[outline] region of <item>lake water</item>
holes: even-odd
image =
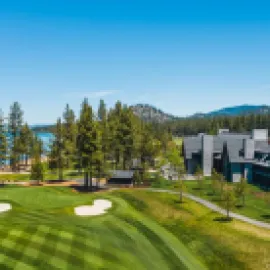
[[[39,139],[41,139],[44,145],[44,149],[47,151],[49,150],[49,146],[51,141],[53,140],[54,136],[52,133],[36,132],[38,133],[35,133]]]
[[[44,149],[47,153],[50,149],[50,144],[54,137],[55,136],[51,133],[48,133],[38,132],[36,133],[35,133],[39,139],[41,139],[43,143]],[[6,161],[6,164],[9,164],[9,161]]]

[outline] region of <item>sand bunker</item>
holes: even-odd
[[[79,216],[93,216],[102,215],[106,213],[106,210],[110,209],[112,206],[112,202],[108,200],[104,200],[100,199],[99,200],[95,200],[93,205],[91,206],[86,206],[88,205],[76,207],[74,210],[75,210],[75,214]]]
[[[12,208],[11,204],[7,203],[0,203],[0,213],[5,212],[6,212],[12,209]]]

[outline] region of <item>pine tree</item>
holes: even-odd
[[[110,147],[114,161],[115,165],[115,168],[119,168],[123,152],[123,148],[124,149],[122,144],[123,140],[123,135],[121,125],[122,109],[123,111],[121,102],[118,101],[115,105],[114,110],[113,108],[109,114],[108,119],[109,131],[111,136],[110,141]]]
[[[20,136],[19,134],[18,144],[20,155],[22,155],[24,159],[26,167],[28,164],[29,155],[31,154],[31,149],[33,141],[33,134],[28,125],[26,124],[24,124],[21,129]]]
[[[135,147],[134,130],[133,121],[133,115],[130,109],[128,108],[124,108],[120,122],[119,131],[121,133],[122,141],[121,141],[123,149],[123,154],[122,158],[123,162],[123,170],[127,169],[131,166],[132,158],[134,157]]]
[[[161,142],[157,140],[154,136],[153,132],[150,127],[149,125],[145,125],[142,123],[140,123],[140,131],[138,135],[139,141],[139,154],[142,166],[144,166],[144,164],[153,164],[155,159],[161,151]]]
[[[138,186],[140,185],[142,178],[141,180],[141,175],[139,171],[137,169],[134,173],[133,180],[134,183],[132,183]]]
[[[74,111],[70,108],[68,104],[67,103],[65,110],[63,114],[63,142],[65,161],[65,165],[63,165],[67,168],[71,168],[73,164],[76,150],[77,129],[77,128]]]
[[[102,155],[100,155],[100,162],[103,163],[99,165],[99,171],[103,170],[106,171],[108,170],[108,164],[110,144],[110,135],[108,121],[108,116],[105,102],[102,100],[100,100],[100,104],[98,110],[98,120],[99,122],[98,127],[100,131],[101,139],[101,147]]]
[[[19,103],[18,102],[14,102],[10,108],[9,120],[8,129],[9,127],[9,132],[11,139],[11,145],[10,147],[11,151],[10,160],[10,164],[12,168],[13,171],[17,170],[19,160],[20,156],[20,146],[18,138],[19,137],[23,122],[23,112]]]
[[[106,105],[104,101],[104,100],[101,99],[99,104],[98,113],[98,120],[101,122],[105,122],[107,119],[107,112]]]
[[[93,112],[92,107],[88,103],[88,99],[84,99],[82,106],[80,116],[78,123],[78,135],[77,146],[82,166],[84,170],[85,174],[85,187],[88,191],[89,183],[90,178],[90,189],[92,192],[92,181],[93,175],[96,171],[97,160],[101,149],[101,135],[99,130],[97,121],[95,121]]]
[[[31,155],[32,159],[31,170],[31,174],[30,176],[31,180],[36,180],[43,181],[44,179],[44,166],[42,163],[41,159],[43,151],[43,144],[41,140],[40,140],[36,137],[34,137],[32,144],[32,150]]]
[[[63,180],[63,170],[65,166],[65,158],[64,153],[65,147],[64,149],[63,132],[63,128],[62,123],[60,117],[57,121],[56,127],[54,133],[54,140],[52,144],[50,153],[49,158],[49,165],[50,169],[54,170],[54,169],[58,170],[58,178],[59,180]]]
[[[0,167],[1,169],[5,166],[7,158],[7,152],[8,148],[7,143],[7,135],[4,124],[4,115],[0,109]]]

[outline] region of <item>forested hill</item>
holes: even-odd
[[[194,114],[193,116],[185,117],[177,117],[167,114],[156,108],[149,105],[139,105],[141,104],[132,107],[135,114],[145,121],[150,122],[159,123],[162,129],[169,130],[176,136],[189,135],[201,133],[205,133],[216,134],[219,128],[227,128],[235,132],[246,132],[256,128],[265,128],[270,129],[270,107],[265,105],[258,106],[252,105],[244,105],[225,108],[204,114]]]
[[[136,115],[144,121],[146,122],[150,122],[163,123],[167,121],[174,120],[176,120],[178,117],[172,115],[164,112],[161,110],[151,105],[147,104],[138,104],[131,106],[131,107],[135,115]]]
[[[158,123],[170,127],[170,128],[174,134],[195,134],[198,132],[209,132],[218,129],[218,127],[228,127],[235,131],[249,130],[255,127],[270,128],[270,106],[264,105],[243,105],[225,108],[207,113],[200,113],[187,117],[179,117],[166,113],[159,109],[148,104],[138,104],[130,107],[137,116],[146,122]],[[52,132],[54,125],[41,125],[39,126],[30,127],[37,132]]]
[[[49,132],[53,132],[55,125],[51,124],[43,124],[45,125],[39,124],[41,125],[34,125],[30,126],[30,129],[35,132],[45,132],[43,133]]]
[[[252,114],[263,114],[270,113],[270,106],[264,105],[242,105],[238,106],[228,107],[213,111],[206,113],[197,113],[191,116],[191,117],[202,118],[208,117],[223,116],[238,116]]]
[[[264,105],[241,105],[239,106],[228,107],[213,111],[206,113],[197,113],[185,118],[209,118],[221,116],[240,116],[252,114],[258,115],[259,114],[270,114],[270,106]],[[151,105],[147,104],[138,104],[131,107],[134,113],[143,120],[147,122],[153,122],[162,123],[173,120],[178,120],[184,119],[184,117],[180,117],[170,114],[166,113],[159,109]]]

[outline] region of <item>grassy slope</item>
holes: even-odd
[[[264,197],[267,193],[252,185],[248,185],[246,196],[246,200],[245,207],[235,207],[233,211],[247,216],[259,220],[266,222],[270,222],[270,212],[269,205],[265,202]],[[218,195],[214,196],[212,195],[211,182],[208,180],[206,180],[202,191],[197,189],[198,186],[197,181],[185,181],[185,185],[187,189],[187,192],[203,198],[222,206],[222,201],[220,201],[220,197]],[[240,205],[240,202],[237,204]]]
[[[143,213],[158,221],[158,223],[170,231],[186,245],[186,247],[211,269],[268,269],[270,262],[270,234],[269,230],[257,228],[235,220],[230,223],[225,223],[214,221],[218,216],[217,214],[196,203],[186,199],[183,204],[179,204],[177,196],[166,194],[159,194],[148,192],[136,191],[138,192],[118,192],[123,197]]]
[[[29,181],[30,179],[30,174],[21,174],[16,173],[12,174],[0,174],[0,182],[3,181]],[[81,178],[84,176],[82,174],[78,174],[77,171],[67,170],[65,171],[64,172],[64,178],[65,180]],[[56,173],[46,172],[45,176],[45,180],[57,180],[58,178],[58,174]]]
[[[130,190],[116,191],[111,193],[85,194],[74,193],[71,189],[63,187],[33,187],[29,188],[19,187],[7,187],[0,190],[0,202],[11,202],[14,208],[10,213],[0,214],[0,269],[57,269],[172,269],[204,269],[202,263],[210,269],[266,269],[270,262],[270,232],[240,222],[224,223],[213,221],[218,215],[199,205],[187,199],[184,204],[179,204],[177,196],[166,194],[157,194],[145,191]],[[80,218],[73,215],[73,207],[77,205],[90,204],[97,197],[111,199],[114,206],[107,215],[89,218]]]
[[[204,267],[188,249],[168,230],[143,214],[138,212],[128,204],[120,196],[106,193],[92,195],[74,193],[68,188],[34,187],[30,188],[16,187],[7,187],[0,190],[0,202],[12,202],[13,208],[11,212],[0,215],[0,269],[7,269],[81,269],[188,269],[203,269]],[[106,216],[87,218],[80,218],[73,215],[73,207],[77,205],[90,204],[95,197],[110,198],[114,203],[114,207]]]

